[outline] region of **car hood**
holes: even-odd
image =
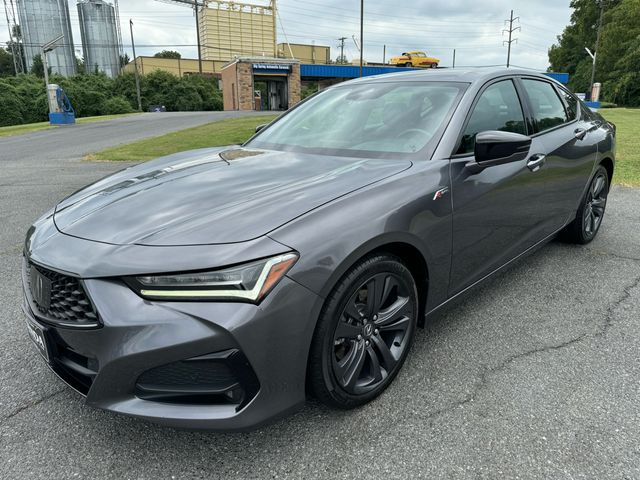
[[[368,159],[325,156],[283,152],[249,150],[238,147],[204,149],[168,156],[121,171],[81,190],[62,201],[56,208],[53,221],[62,233],[85,239],[119,245],[134,244],[156,246],[220,244],[246,241],[262,236],[297,217],[339,197],[409,168],[412,162],[406,160]]]

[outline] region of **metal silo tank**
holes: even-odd
[[[83,47],[85,67],[88,73],[93,73],[96,69],[105,73],[111,77],[118,76],[120,69],[120,43],[118,35],[117,18],[114,6],[102,0],[82,0],[77,4]]]
[[[52,72],[67,76],[74,75],[76,71],[76,65],[70,19],[67,0],[17,0],[18,15],[24,46],[27,68],[31,69],[35,55],[41,55],[41,46],[63,34],[65,38],[58,43],[58,47],[47,53],[48,64]]]

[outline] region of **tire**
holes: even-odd
[[[434,69],[438,67],[438,64],[436,63],[432,63],[431,65],[430,63],[430,68]]]
[[[344,275],[328,297],[322,310],[311,345],[308,367],[308,384],[311,393],[324,404],[334,408],[349,409],[360,406],[376,398],[390,385],[402,366],[410,349],[415,333],[419,308],[416,284],[409,270],[397,257],[384,254],[375,254],[361,260]],[[368,295],[377,291],[380,295]]]
[[[406,67],[413,67],[413,64],[411,62],[407,62],[403,65]]]
[[[597,169],[581,201],[574,220],[564,229],[561,235],[562,239],[570,243],[580,244],[584,245],[589,243],[594,239],[598,232],[603,220],[606,207],[606,203],[609,190],[609,180],[607,171],[601,164]]]

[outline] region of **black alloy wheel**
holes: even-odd
[[[607,184],[608,180],[605,172],[598,172],[594,178],[587,194],[587,201],[583,213],[583,228],[585,236],[595,236],[601,224],[605,211],[608,192]]]
[[[568,225],[564,232],[564,238],[569,242],[581,244],[586,244],[592,241],[598,232],[604,216],[609,190],[609,178],[607,170],[603,166],[599,166],[594,175],[581,203],[575,218],[572,223]]]
[[[377,396],[390,384],[402,365],[410,348],[417,324],[418,300],[415,282],[409,271],[397,258],[386,255],[377,255],[362,261],[350,270],[340,282],[329,298],[320,320],[314,337],[309,366],[310,386],[318,398],[328,405],[343,408],[351,408],[364,404]]]

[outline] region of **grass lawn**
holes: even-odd
[[[262,116],[258,117],[246,117],[220,121],[108,149],[88,156],[88,160],[112,160],[143,161],[185,150],[242,143],[254,133],[255,126],[271,121],[275,116]],[[603,116],[617,126],[617,159],[614,183],[629,186],[640,186],[640,109],[615,108],[599,110]]]
[[[244,143],[254,132],[257,125],[267,123],[274,119],[275,115],[263,116],[253,116],[222,120],[183,130],[107,149],[87,156],[86,160],[117,161],[144,161],[187,150]]]
[[[53,126],[48,122],[39,122],[37,123],[0,127],[0,137],[3,137],[17,135],[55,128],[58,128]],[[89,123],[108,120],[138,114],[138,112],[133,113],[98,116],[78,118],[76,120],[77,124]]]
[[[614,183],[629,186],[640,186],[640,109],[634,109],[617,108],[613,109],[601,109],[599,112],[609,121],[615,124],[617,128],[617,151],[615,172],[613,179]]]

